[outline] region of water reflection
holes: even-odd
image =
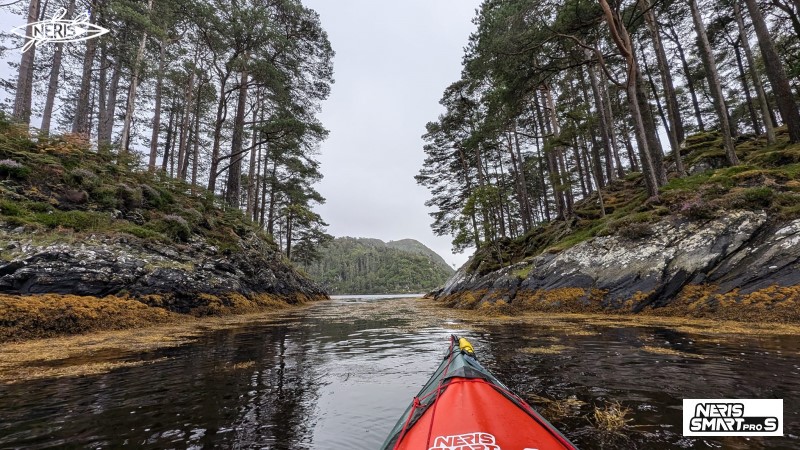
[[[119,369],[107,374],[29,382],[0,386],[0,448],[99,447],[174,448],[376,449],[409,401],[437,365],[448,335],[464,325],[446,317],[429,317],[417,310],[415,301],[362,298],[338,298],[302,311],[294,311],[275,322],[210,333],[191,344],[132,357],[153,361],[146,365]],[[664,328],[584,327],[580,334],[538,325],[493,325],[457,330],[472,336],[481,361],[510,387],[533,402],[538,398],[563,399],[572,396],[585,403],[568,416],[553,419],[581,448],[797,448],[800,381],[797,350],[800,339],[790,336],[723,338],[719,342]],[[784,398],[786,438],[690,439],[681,437],[681,398],[733,397]],[[599,405],[612,398],[631,408],[634,427],[620,437],[598,434],[587,419],[594,405]],[[554,353],[527,353],[520,349],[558,344],[561,350]],[[675,350],[676,354],[653,354],[646,346]]]

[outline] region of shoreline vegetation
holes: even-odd
[[[99,374],[120,368],[156,363],[161,359],[147,355],[155,350],[189,344],[206,333],[222,330],[255,325],[265,325],[283,318],[285,313],[313,306],[314,302],[304,302],[291,307],[285,303],[282,308],[218,317],[197,317],[173,314],[170,321],[121,330],[96,330],[82,334],[0,343],[0,383],[7,384],[23,380]],[[387,307],[392,314],[403,308],[421,309],[427,326],[437,322],[451,328],[467,327],[478,332],[482,326],[532,324],[571,336],[589,336],[599,334],[604,330],[622,327],[645,327],[664,328],[699,336],[698,339],[714,340],[720,335],[757,336],[800,335],[800,325],[764,322],[756,323],[677,317],[648,316],[628,314],[596,314],[521,312],[509,314],[495,307],[476,310],[453,309],[425,298],[406,298],[374,306],[373,314]],[[559,353],[567,348],[551,342],[546,345],[528,345],[528,352],[543,354]],[[648,342],[640,351],[666,354],[669,350]],[[238,370],[236,366],[223,366],[218,370]],[[693,356],[670,352],[674,356]]]
[[[231,316],[262,314],[274,311],[282,311],[293,306],[307,304],[327,298],[323,296],[311,296],[301,293],[284,296],[268,294],[254,294],[247,297],[236,292],[223,295],[197,294],[204,305],[185,314],[174,312],[159,305],[164,296],[152,295],[135,299],[118,296],[97,297],[54,294],[26,295],[10,295],[0,294],[0,343],[109,331],[146,328],[200,320],[211,317],[221,318]]]
[[[88,375],[105,373],[118,368],[150,364],[160,359],[138,358],[132,361],[125,358],[135,355],[143,355],[158,349],[175,347],[189,343],[205,333],[247,325],[268,323],[287,310],[295,310],[310,306],[313,302],[305,302],[292,305],[279,301],[271,309],[221,316],[198,317],[165,312],[161,322],[147,322],[123,329],[94,329],[83,333],[54,337],[23,339],[5,342],[0,341],[0,385],[33,379]],[[237,367],[224,367],[220,370],[235,369]]]

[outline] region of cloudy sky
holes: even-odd
[[[303,0],[306,5],[318,11],[336,54],[334,64],[336,80],[330,98],[324,103],[321,120],[332,134],[322,145],[321,163],[324,179],[318,187],[328,203],[316,209],[330,225],[329,232],[336,236],[370,237],[384,240],[417,239],[440,254],[451,264],[461,265],[470,255],[452,255],[449,237],[435,237],[430,229],[431,219],[424,204],[429,197],[427,190],[415,184],[414,178],[424,160],[422,135],[425,123],[434,119],[443,111],[438,101],[445,87],[459,78],[463,49],[474,26],[471,21],[480,0]]]
[[[336,80],[330,97],[323,105],[321,121],[330,131],[330,137],[322,145],[320,157],[324,179],[318,188],[328,202],[316,209],[330,225],[328,232],[336,236],[371,237],[386,241],[407,238],[417,239],[440,254],[452,265],[460,266],[468,258],[467,254],[451,254],[450,236],[438,237],[431,232],[429,210],[423,204],[429,197],[427,190],[416,185],[414,178],[424,160],[422,136],[426,122],[433,120],[443,111],[438,101],[445,87],[459,78],[463,49],[474,26],[471,21],[481,0],[303,0],[304,4],[318,11],[336,54],[334,62]],[[4,32],[25,20],[3,9],[0,13],[0,23]],[[18,51],[8,51],[0,60],[19,59]],[[0,66],[0,76],[12,75],[4,61]],[[2,91],[0,99],[8,96]]]

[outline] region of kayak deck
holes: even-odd
[[[525,450],[576,449],[573,445],[550,424],[477,362],[468,341],[452,336],[447,356],[403,414],[381,449],[388,450]]]

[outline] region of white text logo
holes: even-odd
[[[49,42],[58,43],[76,42],[83,41],[98,37],[109,32],[108,29],[89,22],[89,12],[82,14],[73,19],[63,19],[67,11],[62,8],[50,19],[18,26],[10,30],[12,33],[28,39],[21,49],[23,53],[38,43],[45,43]],[[26,32],[30,27],[30,33]]]
[[[783,419],[783,399],[742,399],[738,400],[722,399],[683,399],[683,408],[684,436],[768,436],[783,435],[782,423]]]
[[[449,436],[439,436],[434,439],[433,447],[428,450],[501,450],[496,443],[495,437],[489,433],[479,432]]]

